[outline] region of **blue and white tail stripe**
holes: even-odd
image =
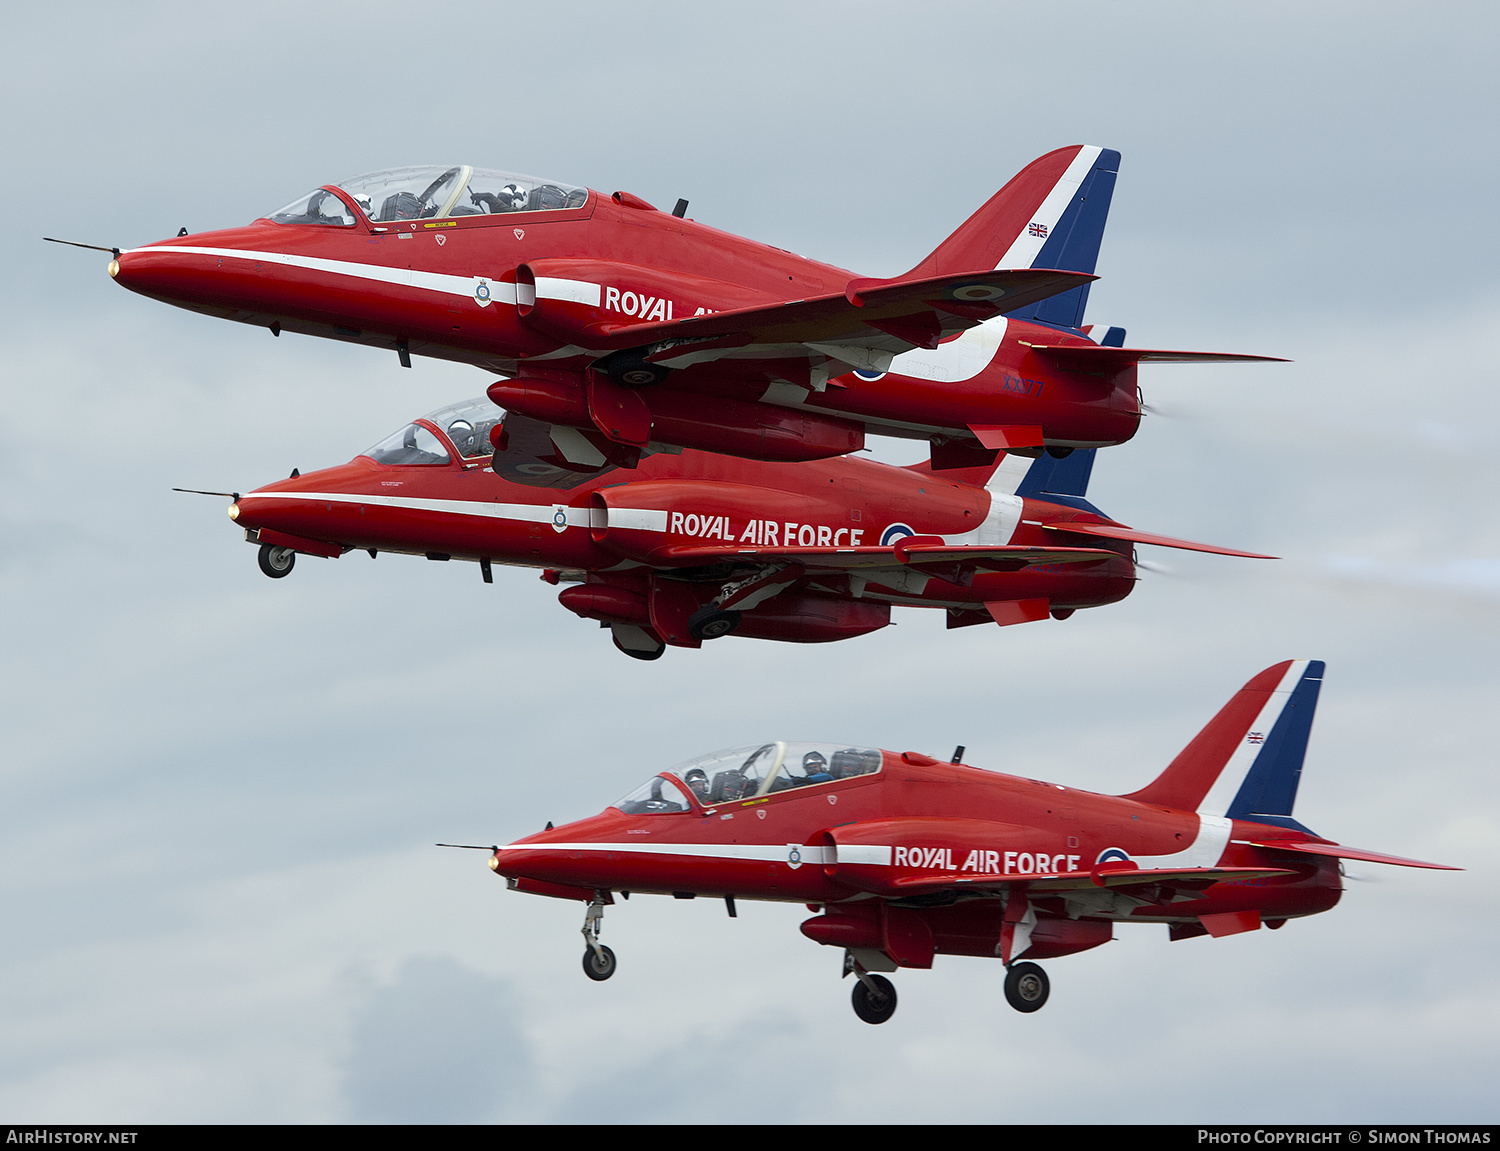
[[[1119,151],[1084,145],[1025,226],[1017,235],[997,267],[1002,268],[1048,268],[1089,273],[1095,272],[1120,161]],[[1042,301],[1030,308],[1011,313],[1016,319],[1039,321],[1076,329],[1081,325],[1090,289],[1084,286]]]
[[[1086,180],[1104,150],[1097,146],[1083,146],[1034,213],[1030,223],[1021,230],[997,265],[997,269],[1048,268],[1062,266],[1044,261],[1037,264],[1038,257],[1045,249],[1059,255],[1062,245],[1057,242],[1059,227],[1065,214],[1077,199],[1080,187]],[[1092,265],[1087,269],[1066,268],[1061,270],[1093,271]],[[1119,153],[1113,153],[1117,165]]]
[[[1245,733],[1199,806],[1200,815],[1252,820],[1303,829],[1291,817],[1325,667],[1321,660],[1295,660],[1290,665]]]

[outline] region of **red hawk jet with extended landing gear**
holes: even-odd
[[[992,466],[934,474],[926,464],[902,468],[853,457],[798,463],[765,463],[694,451],[649,453],[630,471],[607,466],[576,472],[555,449],[561,432],[478,399],[448,407],[416,421],[347,464],[291,477],[235,498],[229,513],[259,547],[261,568],[273,578],[288,574],[298,553],[335,557],[354,550],[405,552],[439,560],[477,561],[487,582],[494,563],[540,567],[551,582],[571,584],[558,595],[563,606],[610,629],[617,648],[636,658],[655,659],[670,645],[688,648],[727,634],[810,643],[850,638],[887,626],[893,605],[947,609],[949,626],[1040,620],[1123,599],[1135,586],[1133,544],[1148,543],[1242,556],[1255,554],[1148,534],[1110,520],[1084,498],[1093,460],[1092,449],[1059,459],[1008,454]]]
[[[948,764],[923,754],[846,745],[779,742],[707,755],[662,772],[598,815],[492,849],[490,865],[514,890],[586,903],[584,969],[591,979],[608,979],[616,958],[599,940],[601,918],[614,893],[723,898],[732,916],[740,899],[806,903],[817,913],[800,926],[804,936],[844,950],[843,972],[855,975],[853,1009],[866,1023],[884,1023],[896,1009],[896,989],[880,972],[931,967],[936,955],[996,956],[1006,967],[1005,996],[1018,1011],[1034,1012],[1047,1001],[1050,980],[1035,960],[1061,957],[1109,942],[1117,923],[1165,923],[1171,939],[1238,934],[1327,910],[1341,897],[1341,859],[1433,868],[1443,866],[1342,846],[1309,830],[1291,815],[1325,664],[1302,660],[1279,663],[1252,678],[1150,785],[1124,796],[1110,796],[964,766],[961,747]]]
[[[417,354],[469,363],[501,376],[496,402],[548,424],[582,433],[560,449],[601,452],[626,465],[653,442],[765,460],[817,460],[856,451],[867,433],[929,440],[935,470],[993,463],[997,450],[1044,446],[1056,454],[1122,443],[1135,433],[1140,417],[1136,364],[1145,361],[1245,361],[1264,357],[1125,348],[1123,328],[1094,333],[1082,320],[1117,173],[1117,151],[1074,145],[1036,159],[905,276],[873,280],[685,219],[685,200],[669,214],[624,191],[605,196],[576,184],[460,165],[380,171],[325,185],[245,227],[187,235],[115,254],[109,272],[123,287],[169,303],[238,322],[392,349],[406,365]]]

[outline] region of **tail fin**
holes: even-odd
[[[1323,661],[1284,661],[1254,676],[1212,719],[1152,784],[1123,798],[1216,816],[1252,821],[1308,831],[1291,816],[1325,667]]]
[[[1045,452],[1030,463],[1019,483],[1011,491],[1017,496],[1039,499],[1061,504],[1103,516],[1101,512],[1085,498],[1097,449],[1078,449],[1059,459]],[[1006,457],[1013,462],[1012,467],[1025,462],[1025,457],[1011,455]]]
[[[1043,155],[1021,171],[903,279],[997,269],[1044,268],[1090,273],[1094,272],[1121,155],[1116,151],[1093,146],[1071,146]],[[1089,288],[1083,286],[1012,314],[1019,319],[1035,319],[1076,328],[1081,322]]]

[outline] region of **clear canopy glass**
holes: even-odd
[[[503,421],[505,412],[484,396],[441,407],[387,437],[362,454],[388,466],[413,466],[447,464],[453,459],[449,446],[426,425],[432,425],[444,433],[460,459],[488,458],[493,452],[490,437],[492,428]]]
[[[494,450],[489,438],[492,428],[504,420],[505,412],[486,397],[479,397],[443,407],[422,418],[444,431],[462,459],[470,459],[490,456]]]
[[[363,454],[378,463],[390,466],[426,466],[445,465],[451,462],[449,451],[439,438],[429,428],[414,422],[389,436]]]
[[[448,166],[439,165],[389,169],[355,176],[337,183],[360,207],[375,224],[413,220],[557,210],[583,206],[589,194],[586,188],[556,181],[464,165]],[[321,188],[299,199],[268,218],[280,224],[354,224],[351,212],[337,197]],[[336,218],[339,210],[345,218]]]
[[[821,743],[779,741],[714,752],[688,760],[653,778],[613,805],[628,814],[685,811],[690,805],[672,806],[674,794],[679,790],[667,776],[681,781],[681,788],[691,792],[700,804],[706,806],[843,780],[880,771],[882,755],[878,749]]]
[[[339,197],[326,189],[319,188],[295,200],[269,217],[273,222],[285,224],[308,224],[330,226],[353,226],[356,222],[355,216]]]

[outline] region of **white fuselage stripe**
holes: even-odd
[[[590,522],[588,507],[568,507],[564,505],[538,505],[422,498],[365,494],[310,492],[251,492],[241,499],[284,499],[310,502],[360,504],[525,522],[556,523],[556,515],[560,511],[565,515],[567,526],[588,528]],[[665,512],[660,512],[664,522]]]
[[[800,863],[823,864],[828,850],[820,846],[777,844],[742,844],[724,845],[710,844],[611,842],[581,842],[577,843],[521,843],[499,848],[500,855],[507,851],[556,851],[602,853],[623,853],[677,857],[722,859],[755,862],[786,862],[793,847],[797,850]]]
[[[286,266],[396,285],[413,287],[472,299],[481,280],[488,282],[491,301],[515,305],[515,285],[485,277],[467,277],[428,272],[410,268],[375,265],[277,252],[178,245],[130,249],[120,254],[149,253],[158,255],[175,253],[276,263]]]

